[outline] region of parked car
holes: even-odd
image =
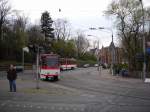
[[[107,65],[103,64],[102,63],[102,68],[105,69],[107,69]]]
[[[86,68],[90,66],[89,64],[84,64],[83,67]]]
[[[98,64],[94,64],[94,67],[98,67]]]
[[[124,69],[121,70],[121,75],[124,77],[128,76],[128,70]]]
[[[22,72],[23,70],[23,66],[15,66],[16,71],[18,72]]]

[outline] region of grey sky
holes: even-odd
[[[103,11],[106,10],[108,5],[112,0],[10,0],[13,9],[20,10],[20,13],[23,14],[23,13],[29,18],[32,23],[38,23],[42,12],[46,10],[49,11],[52,18],[53,19],[62,18],[66,18],[70,23],[75,32],[75,30],[80,29],[84,31],[88,36],[88,34],[97,36],[100,41],[101,41],[100,46],[105,45],[103,46],[107,46],[110,44],[111,40],[111,33],[100,31],[88,31],[88,28],[91,27],[98,27],[102,26],[106,27],[110,27],[114,30],[112,23],[112,20],[109,20],[104,16]],[[143,0],[145,6],[150,6],[150,1],[148,0]],[[90,40],[94,40],[97,38],[95,37],[86,37]],[[60,12],[57,10],[61,9],[62,11]]]

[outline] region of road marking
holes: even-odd
[[[54,106],[50,108],[53,110],[56,108]]]
[[[13,98],[13,100],[16,100],[18,98]]]
[[[59,110],[63,110],[63,107],[59,107]]]
[[[44,108],[45,109],[47,109],[46,105]]]
[[[68,106],[67,108],[66,106],[65,110],[69,110]]]
[[[40,109],[42,107],[39,106],[36,108]]]
[[[73,111],[77,111],[77,108],[73,108]]]
[[[5,104],[6,103],[2,103],[1,106],[4,106]]]
[[[15,106],[20,107],[20,105],[18,104]]]
[[[7,102],[10,102],[10,100],[7,100]]]
[[[11,103],[9,106],[10,107],[12,107]]]
[[[84,111],[84,108],[81,108],[81,111]]]
[[[92,98],[96,97],[94,96],[96,95],[86,94],[82,94],[81,96]]]

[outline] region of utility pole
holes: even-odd
[[[97,64],[98,64],[97,69],[100,73],[101,74],[100,64],[99,59],[99,48],[100,40],[98,39],[96,47],[96,52]],[[86,35],[88,36],[92,36],[98,38],[100,37],[93,35]],[[93,30],[93,29],[92,28],[92,30]]]
[[[23,71],[22,71],[24,74],[24,50],[22,48],[22,65],[23,69],[22,67]]]
[[[99,41],[98,39],[97,46],[97,61],[98,67],[98,71],[100,71],[99,62]]]
[[[100,30],[105,29],[111,32],[112,36],[111,34],[112,40],[110,45],[111,53],[111,59],[112,57],[111,62],[111,74],[114,75],[114,70],[115,56],[115,47],[114,42],[113,38],[114,40],[113,35],[113,30],[111,28],[99,27]]]
[[[29,48],[28,47],[24,47],[23,49],[22,47],[22,72],[24,75],[24,68],[25,70],[24,63],[24,55],[26,51],[28,53],[29,52]]]
[[[113,30],[110,28],[101,27],[97,28],[99,29],[95,28],[92,27],[88,29],[93,30],[101,30],[105,29],[111,32],[112,36],[111,35],[112,39],[111,44],[110,43],[111,53],[111,59],[112,57],[111,63],[111,67],[110,71],[111,69],[111,74],[114,75],[114,69],[113,71],[115,60],[115,48],[113,40]]]
[[[37,72],[36,85],[36,89],[39,89],[39,46],[37,46],[37,53],[36,62],[37,68]]]
[[[111,48],[111,55],[112,59],[111,64],[111,71],[113,76],[114,74],[114,68],[113,70],[114,66],[114,59],[115,61],[114,57],[115,58],[114,54],[115,56],[115,51],[113,39],[113,32],[112,34],[112,41],[110,46]]]
[[[100,76],[101,74],[102,68],[101,67],[100,60],[99,51],[100,53],[99,46],[99,39],[98,42],[98,50],[97,59],[98,69]]]
[[[146,60],[145,53],[146,55],[145,51],[146,53],[145,48],[145,35],[144,37],[145,29],[145,16],[144,18],[145,14],[144,14],[143,1],[141,0],[139,0],[141,4],[143,16],[142,20],[143,22],[143,52],[144,56],[143,67],[143,79],[145,82],[146,74]]]

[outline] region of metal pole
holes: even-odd
[[[112,49],[111,56],[112,54],[111,58],[112,56],[111,65],[111,74],[114,75],[113,72],[113,47],[112,45]]]
[[[143,19],[143,52],[144,56],[143,67],[143,80],[145,80],[146,76],[146,71],[145,73],[146,69],[146,60],[145,57],[146,59],[145,54],[146,54],[145,51],[145,35],[144,37],[145,29],[144,31],[145,27],[144,25],[145,25],[144,11],[143,4],[142,0],[140,0],[141,5],[142,9],[143,16],[142,21]]]
[[[36,89],[39,89],[39,45],[37,48],[37,57],[36,61],[37,67],[37,72],[36,85]]]
[[[97,54],[97,60],[98,68],[98,72],[100,70],[99,67],[99,41],[98,39],[97,51],[98,49]]]
[[[22,71],[24,74],[24,50],[22,48],[22,63],[23,71]]]
[[[115,51],[113,39],[113,31],[111,29],[112,35],[112,64],[111,68],[112,70],[112,75],[114,75],[114,68],[113,70],[114,66],[114,57]]]
[[[115,51],[113,39],[113,30],[110,28],[99,27],[99,29],[106,29],[110,31],[111,31],[112,35],[112,39],[111,44],[112,45],[111,48],[111,59],[112,57],[111,64],[111,69],[110,70],[112,75],[114,75],[114,71],[113,67],[114,69],[115,56]]]

